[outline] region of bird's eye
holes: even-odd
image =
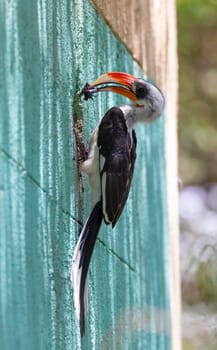
[[[142,99],[146,97],[148,93],[148,91],[147,87],[143,85],[144,86],[138,85],[140,86],[136,86],[136,97],[140,99]]]

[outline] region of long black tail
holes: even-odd
[[[82,337],[85,332],[85,315],[87,311],[88,305],[88,290],[87,275],[90,261],[96,240],[102,221],[102,200],[96,203],[83,228],[76,245],[72,261],[71,280],[74,290],[74,303],[76,315],[79,321],[80,327],[80,331]]]

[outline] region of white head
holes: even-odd
[[[160,117],[164,109],[165,105],[165,99],[163,94],[159,88],[145,80],[140,78],[135,79],[131,86],[131,88],[136,98],[133,102],[133,108],[135,115],[136,122],[151,122],[155,120]]]

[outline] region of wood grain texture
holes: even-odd
[[[7,2],[1,3],[2,27],[0,45],[0,74],[2,78],[0,86],[1,113],[0,124],[0,153],[1,157],[0,180],[0,232],[0,258],[1,262],[0,277],[0,321],[1,347],[8,350],[81,349],[133,349],[166,350],[171,348],[169,278],[170,265],[168,258],[169,252],[165,144],[165,117],[147,127],[137,127],[138,153],[132,187],[126,208],[114,231],[104,225],[99,235],[90,270],[90,304],[85,338],[81,344],[78,325],[75,319],[69,275],[71,259],[80,227],[77,220],[82,216],[84,222],[89,211],[88,185],[85,179],[82,202],[79,198],[74,142],[72,133],[73,115],[77,114],[83,125],[86,143],[93,129],[109,107],[127,102],[124,98],[108,94],[103,94],[88,102],[81,101],[77,93],[87,81],[91,82],[104,72],[111,70],[125,71],[141,76],[142,72],[124,45],[114,35],[91,4],[87,1],[19,1]],[[85,208],[78,208],[83,201]]]

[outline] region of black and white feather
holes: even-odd
[[[83,337],[85,330],[85,315],[87,311],[88,299],[87,274],[91,257],[101,223],[103,218],[106,224],[111,224],[113,228],[122,212],[129,193],[134,167],[136,156],[136,136],[134,130],[129,130],[123,113],[120,108],[112,107],[102,119],[99,125],[92,135],[88,159],[84,163],[82,168],[85,173],[89,175],[89,179],[91,184],[93,209],[84,226],[78,240],[74,253],[71,274],[71,279],[74,290],[74,303],[77,317],[79,321],[81,334]]]

